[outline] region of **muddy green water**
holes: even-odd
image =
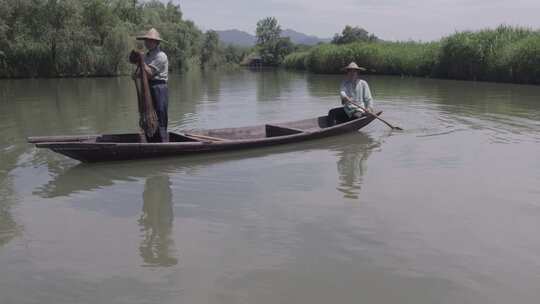
[[[390,132],[384,124],[375,122],[356,134],[273,148],[192,157],[86,165],[25,143],[25,136],[107,133],[137,131],[137,111],[133,86],[130,78],[98,79],[0,80],[0,303],[296,303],[451,303],[539,303],[540,291],[540,87],[388,77],[368,77],[372,90],[385,119],[406,129],[402,132]],[[339,103],[336,95],[340,77],[273,71],[254,72],[243,70],[231,72],[191,73],[173,76],[170,82],[170,129],[233,127],[306,118],[322,114]]]

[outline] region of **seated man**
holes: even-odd
[[[367,70],[358,66],[355,62],[351,62],[348,66],[343,69],[346,71],[346,79],[342,82],[340,90],[340,97],[346,113],[350,118],[358,118],[365,115],[364,111],[361,107],[367,110],[371,113],[373,113],[373,99],[367,82],[358,78],[358,72]]]

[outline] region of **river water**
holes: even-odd
[[[391,131],[377,120],[358,133],[292,145],[211,155],[85,165],[49,151],[37,149],[25,142],[26,136],[109,133],[138,131],[135,90],[130,78],[0,80],[0,303],[417,303],[539,303],[540,297],[540,87],[391,77],[368,77],[378,108],[384,111],[383,117],[406,131]],[[239,71],[175,74],[170,81],[170,130],[243,126],[307,118],[323,114],[339,104],[336,91],[341,77],[275,71]]]

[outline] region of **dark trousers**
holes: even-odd
[[[343,107],[338,107],[340,108],[335,108],[330,110],[327,117],[327,125],[330,127],[339,124],[347,122],[354,119],[360,118],[366,115],[365,113],[357,112],[353,114],[353,117],[349,117],[346,113]]]
[[[159,127],[158,131],[152,137],[147,140],[150,142],[169,142],[169,137],[167,129],[168,123],[168,87],[166,83],[162,84],[155,84],[150,86],[150,91],[153,103],[154,108],[158,117]]]

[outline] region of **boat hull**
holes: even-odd
[[[36,137],[28,138],[28,142],[33,143],[39,148],[46,148],[82,162],[99,162],[183,156],[193,154],[248,149],[287,144],[327,137],[334,136],[359,130],[371,122],[376,118],[367,116],[332,126],[326,126],[327,117],[323,116],[312,120],[306,120],[275,125],[268,125],[253,127],[209,130],[197,132],[204,135],[192,135],[188,133],[170,133],[172,142],[164,143],[148,143],[139,141],[139,134],[122,134],[78,136]],[[264,132],[266,136],[262,137],[260,132]],[[216,134],[224,137],[215,137]]]

